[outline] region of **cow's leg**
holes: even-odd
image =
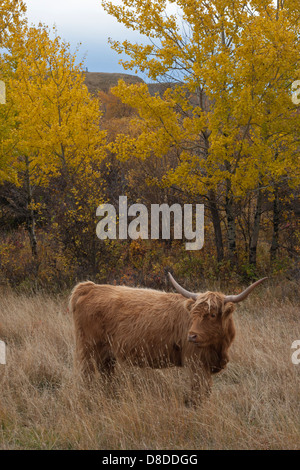
[[[74,360],[75,366],[78,369],[85,379],[91,379],[95,372],[95,363],[93,359],[94,355],[94,345],[87,341],[83,332],[81,328],[76,328],[76,337],[75,356]]]
[[[77,327],[76,334],[75,363],[81,374],[86,380],[91,381],[98,372],[106,379],[110,379],[114,371],[116,361],[112,354],[111,349],[109,344],[104,344],[100,342],[91,341],[87,339],[83,331]]]
[[[94,350],[93,346],[86,344],[84,346],[80,348],[76,355],[76,361],[79,367],[79,370],[83,377],[89,380],[94,376],[96,369],[95,361],[94,356]]]
[[[110,380],[114,372],[116,361],[113,355],[109,344],[97,343],[94,348],[94,357],[95,363],[97,370],[106,378]]]

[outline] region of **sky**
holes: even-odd
[[[40,22],[44,23],[51,27],[55,24],[59,34],[63,39],[71,44],[71,50],[75,51],[77,45],[81,43],[79,54],[80,61],[86,55],[85,64],[89,72],[103,72],[134,73],[134,71],[125,71],[122,66],[118,63],[121,57],[116,52],[112,50],[108,42],[109,36],[113,39],[122,41],[127,39],[133,42],[141,42],[141,36],[137,33],[127,29],[122,25],[113,17],[107,14],[102,7],[100,0],[24,0],[27,7],[27,17],[30,23],[38,24]],[[140,72],[138,75],[145,79],[145,78]]]

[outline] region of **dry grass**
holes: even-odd
[[[6,292],[1,294],[0,315],[0,336],[7,344],[7,366],[0,366],[0,449],[7,449],[165,449],[300,449],[300,426],[299,393],[300,366],[291,363],[291,343],[300,338],[298,286],[262,289],[239,307],[236,316],[237,334],[227,371],[215,378],[213,392],[208,402],[197,409],[185,407],[183,398],[187,387],[186,377],[183,370],[149,371],[134,369],[120,370],[115,384],[108,386],[99,379],[88,389],[73,372],[72,361],[74,344],[72,320],[66,312],[66,299],[42,295],[27,296]]]

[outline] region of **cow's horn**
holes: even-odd
[[[250,293],[253,289],[265,280],[268,278],[266,277],[255,282],[238,295],[230,295],[225,297],[224,302],[225,303],[231,302],[236,303],[243,301]]]
[[[171,282],[173,286],[178,292],[179,293],[185,297],[194,299],[195,300],[198,298],[197,294],[190,292],[185,289],[178,284],[170,273],[168,271],[168,275]]]

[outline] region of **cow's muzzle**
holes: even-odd
[[[191,342],[195,343],[199,342],[197,340],[197,334],[190,333],[192,334],[188,334],[188,341]]]

